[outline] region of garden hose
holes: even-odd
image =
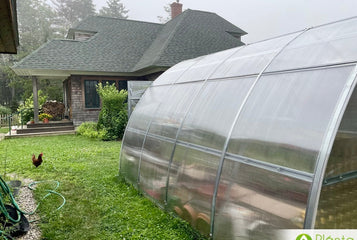
[[[30,215],[31,215],[36,212],[37,209],[42,201],[52,194],[53,194],[57,195],[61,197],[63,201],[61,205],[56,209],[56,211],[59,210],[65,205],[66,201],[65,197],[61,194],[57,192],[56,191],[60,184],[59,181],[53,180],[45,180],[43,181],[36,181],[29,184],[28,187],[30,190],[34,190],[35,189],[31,186],[36,185],[42,183],[48,182],[52,182],[56,183],[56,187],[54,189],[50,190],[45,190],[48,192],[40,201],[40,203],[38,203],[34,211],[30,213],[24,213]]]
[[[8,220],[12,223],[15,224],[19,223],[21,219],[21,215],[23,214],[28,215],[33,215],[37,210],[42,201],[48,197],[52,194],[54,194],[61,197],[63,201],[62,203],[55,211],[59,210],[65,205],[66,201],[65,197],[61,194],[57,192],[56,191],[60,184],[58,181],[52,180],[39,181],[33,182],[28,185],[29,190],[35,190],[32,186],[47,182],[52,182],[56,183],[56,187],[54,189],[50,190],[45,190],[47,193],[40,201],[32,212],[26,212],[20,209],[9,187],[2,177],[0,175],[0,187],[2,191],[2,193],[0,190],[0,213]],[[10,202],[16,211],[17,218],[11,217],[9,211],[7,208],[8,205],[5,204],[5,199],[8,195]],[[12,237],[7,233],[1,230],[0,231],[0,237],[5,240],[12,239]],[[35,221],[30,221],[33,222],[38,220],[33,220]]]

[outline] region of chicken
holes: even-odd
[[[43,161],[42,159],[43,153],[40,153],[37,159],[36,159],[35,154],[32,155],[32,159],[33,165],[37,168],[40,164],[41,166],[42,161]]]

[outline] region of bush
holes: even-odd
[[[33,98],[33,94],[28,98],[26,99],[24,103],[23,103],[19,106],[18,111],[20,114],[21,121],[25,123],[29,121],[34,118],[34,113],[33,109],[34,107]],[[39,106],[40,109],[45,102],[46,102],[47,98],[47,96],[43,94],[43,93],[40,89],[38,92]]]
[[[104,130],[105,133],[102,140],[113,140],[122,139],[128,119],[127,110],[127,104],[125,103],[128,94],[126,90],[121,90],[120,92],[116,89],[115,85],[107,85],[103,86],[100,82],[97,87],[97,91],[101,99],[102,103],[101,113],[100,111],[97,128],[100,130]]]
[[[97,123],[93,122],[83,122],[77,129],[77,133],[80,135],[86,136],[86,137],[103,139],[103,136],[106,134],[104,130],[101,130],[97,131]]]
[[[11,113],[11,110],[8,108],[4,106],[0,105],[0,114],[2,115],[6,115]]]

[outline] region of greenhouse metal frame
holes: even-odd
[[[124,136],[120,160],[120,173],[131,183],[161,207],[183,218],[202,233],[215,239],[258,239],[277,229],[302,228],[357,228],[357,213],[354,209],[357,203],[347,198],[357,198],[357,188],[353,186],[357,181],[357,94],[355,90],[357,70],[357,18],[350,18],[236,48],[181,62],[165,72],[148,88],[132,114]]]

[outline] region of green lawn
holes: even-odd
[[[67,203],[61,210],[52,212],[58,206],[59,200],[54,196],[46,199],[39,209],[39,213],[42,219],[39,223],[44,239],[62,239],[66,240],[89,239],[181,239],[203,239],[184,222],[162,211],[147,199],[140,195],[133,187],[128,185],[118,177],[119,154],[121,142],[104,142],[79,136],[70,135],[66,136],[28,138],[14,139],[0,141],[0,174],[3,175],[6,161],[6,172],[14,174],[22,178],[30,178],[36,181],[43,180],[58,180],[61,184],[57,191],[63,194],[67,198]],[[44,159],[43,164],[37,168],[32,165],[31,158],[32,153],[38,154],[43,151]],[[37,189],[35,198],[40,199],[44,193]]]
[[[6,133],[4,134],[8,133],[9,129],[8,127],[0,127],[0,133]]]

